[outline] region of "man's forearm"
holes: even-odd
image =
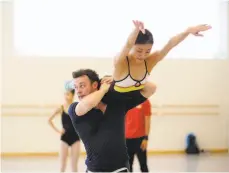
[[[148,115],[145,119],[145,135],[148,136],[150,131],[151,121],[150,115],[149,117]]]
[[[99,104],[99,103],[102,99],[105,94],[106,93],[101,90],[97,90],[99,91],[96,91],[87,96],[81,101],[82,103],[83,104],[90,109],[91,109]]]
[[[105,94],[106,93],[102,90],[97,90],[99,91],[96,91],[90,94],[85,97],[77,104],[76,109],[76,113],[79,117],[80,116],[85,114],[93,108],[97,106],[102,99]]]

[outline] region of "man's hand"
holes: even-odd
[[[148,140],[144,139],[143,138],[140,148],[141,146],[141,148],[144,152],[147,148],[148,144]]]
[[[113,82],[113,77],[111,76],[104,76],[101,81],[101,84],[105,83],[110,84]]]
[[[84,115],[93,108],[95,108],[101,101],[104,95],[109,91],[110,85],[111,84],[103,83],[98,91],[93,92],[83,98],[77,105],[75,109],[75,111],[77,116],[82,116]]]

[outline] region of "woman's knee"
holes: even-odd
[[[153,95],[156,91],[157,87],[154,83],[148,82],[145,84],[143,91],[142,89],[142,95],[147,98],[148,98]]]

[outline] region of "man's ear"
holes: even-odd
[[[93,90],[94,89],[99,89],[99,85],[100,86],[98,82],[96,81],[92,83]]]

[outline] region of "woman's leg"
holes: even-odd
[[[68,148],[69,148],[68,144],[62,141],[61,140],[60,153],[60,170],[61,172],[65,172],[67,163],[68,152]]]
[[[73,144],[71,146],[71,162],[72,172],[77,172],[78,170],[78,163],[80,152],[80,142],[79,140],[77,141]]]

